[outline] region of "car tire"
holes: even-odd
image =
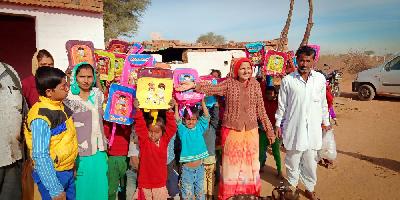
[[[361,85],[358,90],[358,98],[363,101],[367,101],[372,100],[375,96],[375,91],[373,87],[369,85],[365,84],[363,85]]]

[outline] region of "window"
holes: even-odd
[[[389,63],[389,66],[390,70],[400,70],[400,56],[395,58]]]

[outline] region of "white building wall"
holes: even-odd
[[[181,68],[193,68],[197,70],[200,75],[208,75],[211,71],[211,69],[217,69],[221,71],[223,77],[229,74],[232,57],[236,58],[241,57],[245,57],[245,52],[240,50],[233,50],[231,51],[225,51],[203,52],[188,52],[188,63],[178,64],[171,64],[172,69]],[[229,63],[224,64],[225,60]]]
[[[104,49],[104,39],[103,16],[99,13],[95,13],[71,10],[61,9],[24,6],[4,4],[0,3],[0,13],[23,15],[26,15],[34,17],[36,22],[36,49],[46,49],[53,55],[55,62],[55,67],[66,70],[68,64],[68,60],[65,45],[66,41],[71,40],[79,40],[92,41],[95,48]]]

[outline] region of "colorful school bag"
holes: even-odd
[[[109,79],[113,80],[114,82],[118,82],[119,84],[122,75],[125,62],[126,56],[128,55],[124,54],[115,53],[114,52],[115,60],[113,67],[111,67],[111,72],[109,75]]]
[[[135,89],[123,86],[114,83],[110,86],[108,98],[104,114],[104,120],[108,121],[113,123],[112,134],[108,143],[111,147],[115,138],[116,124],[131,125],[134,121],[133,117],[134,113],[133,104],[136,94]]]
[[[271,50],[268,50],[268,51],[265,57],[265,63],[264,70],[266,74],[267,75],[276,76],[281,75],[285,75],[287,58],[287,54],[283,52]]]
[[[135,89],[119,85],[119,84],[114,83],[110,86],[107,104],[105,112],[104,119],[107,121],[125,125],[129,125],[133,123],[133,115],[134,111],[133,106],[133,102],[136,96],[136,92]]]
[[[82,62],[86,62],[90,64],[96,69],[94,53],[94,47],[92,42],[90,41],[69,40],[66,43],[66,47],[69,64],[69,65],[68,69],[72,70],[75,65]]]
[[[129,46],[130,46],[128,42],[116,39],[112,39],[108,44],[106,48],[107,51],[114,53],[127,53],[128,51]]]
[[[220,80],[211,75],[204,75],[206,76],[201,76],[199,77],[202,82],[207,82],[213,85],[219,84],[217,83],[221,81]],[[217,102],[217,98],[214,96],[206,96],[205,99],[206,106],[209,108],[213,107]]]
[[[172,71],[167,69],[151,68],[143,68],[138,72],[137,93],[137,98],[139,102],[139,107],[148,110],[168,109],[170,107],[169,103],[172,99],[173,83],[173,75]]]
[[[179,92],[175,91],[174,94],[176,100],[179,106],[179,108],[181,116],[182,116],[185,109],[188,111],[189,115],[192,115],[191,110],[190,108],[194,106],[198,103],[203,99],[205,95],[197,92],[194,92],[193,90],[189,90],[187,91]],[[176,69],[175,69],[173,74],[174,82],[174,87],[179,87],[183,82],[188,81],[195,82],[199,82],[198,72],[194,69],[188,68],[178,68]]]
[[[154,66],[156,62],[153,56],[152,56],[148,54],[129,54],[125,59],[123,71],[121,79],[121,84],[130,87],[135,88],[137,83],[139,69],[143,67],[150,67]]]
[[[314,49],[316,53],[315,55],[315,59],[314,59],[316,64],[316,62],[318,62],[320,54],[320,46],[319,45],[311,44],[306,45]]]
[[[265,50],[265,45],[261,42],[255,42],[253,43],[249,43],[245,45],[245,49],[246,57],[249,58],[254,66],[262,66],[264,62]]]
[[[103,50],[95,50],[94,53],[95,53],[95,57],[96,65],[98,69],[99,73],[99,76],[100,80],[105,81],[111,81],[113,77],[114,76],[110,76],[112,72],[113,73],[112,69],[115,64],[115,58],[114,54]]]

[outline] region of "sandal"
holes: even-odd
[[[320,200],[320,199],[316,197],[316,193],[315,192],[311,192],[307,190],[305,190],[305,197],[311,200]]]

